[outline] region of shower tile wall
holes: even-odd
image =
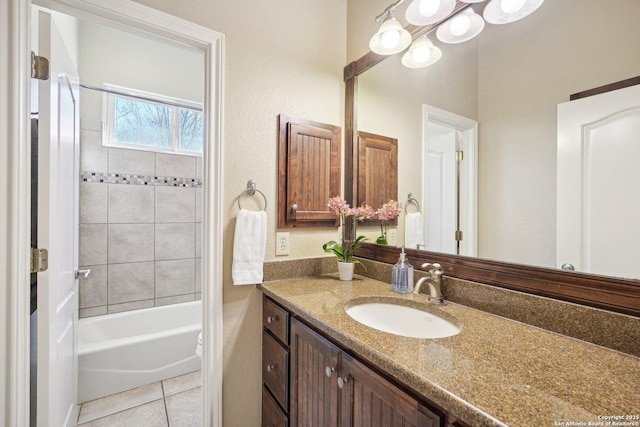
[[[101,141],[101,122],[81,119],[80,246],[80,263],[82,269],[91,269],[90,277],[80,280],[80,317],[85,317],[189,301],[200,299],[201,285],[201,244],[202,218],[201,157],[196,157],[103,147]]]

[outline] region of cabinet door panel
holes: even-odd
[[[442,425],[441,416],[429,410],[412,397],[356,360],[343,356],[342,365],[342,377],[347,379],[347,385],[342,393],[341,416],[342,426],[367,427],[436,427]]]
[[[290,418],[291,426],[318,427],[338,426],[338,397],[337,374],[339,370],[339,349],[328,341],[298,322],[296,319],[291,319],[291,377],[291,407]]]

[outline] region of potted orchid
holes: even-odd
[[[381,244],[388,245],[387,232],[388,222],[394,219],[399,216],[402,211],[402,206],[398,201],[390,200],[380,208],[375,211],[375,217],[380,221],[381,231],[381,235],[377,238],[376,243]]]
[[[354,252],[365,242],[366,237],[362,235],[353,240],[346,236],[346,229],[345,225],[348,221],[352,221],[354,236],[357,221],[361,221],[366,219],[370,219],[374,217],[374,210],[368,204],[358,208],[351,208],[345,200],[338,196],[329,199],[328,206],[333,214],[339,217],[342,228],[342,243],[341,245],[334,241],[329,241],[323,245],[323,250],[328,253],[332,253],[339,259],[338,266],[340,276],[340,280],[352,280],[354,267],[356,263],[363,265],[360,261],[353,259]]]

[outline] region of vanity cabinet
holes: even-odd
[[[265,322],[270,315],[263,314],[264,325],[263,340],[263,426],[281,426],[328,427],[413,426],[417,427],[466,426],[462,423],[452,424],[454,420],[446,412],[415,397],[387,379],[383,375],[360,361],[322,335],[303,323],[265,296],[263,307],[272,314],[278,313],[278,321],[271,320],[273,325],[285,318],[289,330],[283,335],[288,339],[279,342],[273,338],[272,325]],[[289,386],[283,388],[279,381],[289,378]],[[272,366],[279,363],[288,363],[288,370],[281,365]],[[282,417],[279,425],[275,420],[278,416]],[[280,376],[274,381],[273,376]],[[287,357],[283,358],[283,350]]]

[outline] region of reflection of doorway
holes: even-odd
[[[423,135],[425,148],[423,158],[423,178],[424,182],[422,199],[426,201],[424,228],[426,250],[461,255],[476,256],[477,249],[477,122],[431,106],[423,105]]]
[[[210,30],[161,13],[133,2],[121,1],[98,5],[81,0],[59,1],[47,2],[47,6],[77,16],[110,22],[120,27],[174,41],[202,51],[205,55],[205,73],[208,79],[205,100],[207,148],[205,152],[204,176],[211,178],[204,190],[208,208],[204,218],[204,262],[203,299],[209,308],[204,317],[204,340],[208,343],[204,355],[204,379],[205,425],[221,425],[220,394],[222,379],[222,304],[221,273],[207,266],[222,264],[221,237],[221,208],[222,194],[220,173],[222,161],[220,118],[221,105],[222,35]],[[28,425],[28,406],[25,401],[29,392],[29,376],[25,374],[25,357],[29,352],[28,321],[22,301],[28,301],[28,277],[21,273],[24,269],[24,254],[6,258],[11,263],[12,280],[6,283],[14,302],[8,305],[7,314],[11,328],[7,328],[12,344],[7,352],[8,357],[2,361],[3,372],[12,372],[11,380],[1,381],[4,394],[12,397],[6,401],[4,417],[12,425]],[[29,43],[29,2],[8,0],[12,21],[7,27],[8,39],[18,41],[11,45],[21,47],[2,54],[7,63],[24,65]],[[6,198],[8,205],[15,206],[11,218],[28,218],[28,191],[16,190]],[[21,166],[10,169],[16,182],[24,183],[28,180],[30,168],[23,165],[23,149],[8,152],[8,164]],[[11,72],[11,92],[21,105],[28,105],[28,80]],[[28,253],[28,230],[22,226],[11,230],[12,253],[17,254]],[[15,146],[26,146],[26,134],[23,129],[16,130],[12,120],[10,128],[19,139]],[[20,115],[23,123],[27,123],[24,110],[18,107],[10,118]],[[1,222],[14,224],[13,220],[8,223],[4,215]],[[7,81],[3,76],[3,90]],[[27,67],[20,67],[23,73]]]

